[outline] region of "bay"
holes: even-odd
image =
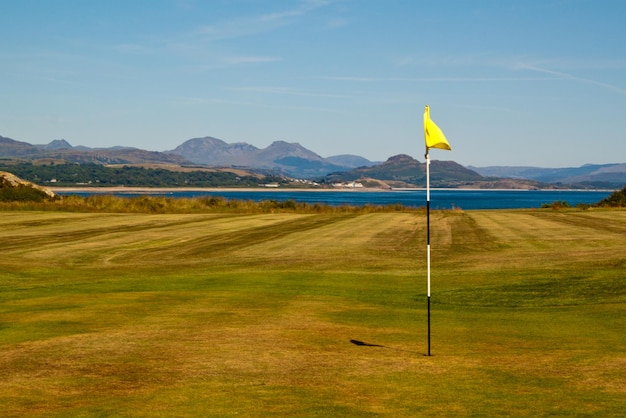
[[[280,201],[292,200],[298,202],[312,204],[325,204],[333,206],[350,205],[356,206],[373,205],[391,205],[398,204],[410,207],[422,207],[426,205],[426,191],[422,189],[414,190],[370,191],[280,190],[215,190],[148,190],[137,192],[116,191],[107,193],[119,196],[133,197],[140,196],[162,196],[176,198],[211,197],[223,197],[227,199],[261,201],[269,200]],[[580,204],[593,204],[609,196],[613,191],[585,190],[477,190],[455,189],[433,189],[430,194],[431,209],[452,209],[456,208],[465,210],[480,209],[540,208],[544,204],[550,204],[557,201],[567,202],[571,207]],[[61,195],[88,195],[104,193],[96,188],[86,191],[56,191]]]

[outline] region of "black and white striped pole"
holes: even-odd
[[[427,231],[427,308],[428,330],[428,348],[427,355],[431,357],[431,266],[430,228],[430,161],[429,152],[430,148],[436,148],[446,150],[452,150],[441,129],[430,119],[429,106],[426,104],[424,114],[424,135],[426,147],[426,152],[425,156],[426,162],[426,181],[427,185],[426,192]]]
[[[426,152],[425,156],[426,162],[426,180],[427,184],[426,195],[427,230],[427,307],[428,329],[428,356],[432,355],[431,354],[431,285],[431,259],[430,236],[430,165],[429,148],[426,148]]]

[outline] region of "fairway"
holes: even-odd
[[[426,218],[422,211],[367,213],[247,213],[142,214],[0,211],[0,401],[3,416],[381,416],[521,416],[570,415],[623,416],[626,405],[626,210],[543,210],[439,211],[431,213],[432,275],[432,356],[426,356]]]

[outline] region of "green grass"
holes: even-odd
[[[419,211],[370,213],[355,211],[160,214],[11,211],[0,211],[0,403],[3,416],[460,416],[586,416],[622,416],[626,406],[626,288],[626,210],[438,211],[432,214],[432,356],[426,356],[425,216]],[[354,345],[352,339],[372,345]]]

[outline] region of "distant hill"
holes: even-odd
[[[175,155],[126,147],[120,147],[93,149],[86,147],[74,147],[65,140],[54,140],[46,145],[35,145],[0,136],[0,158],[46,159],[66,161],[76,163],[119,164],[161,163],[182,164],[186,162],[184,158]]]
[[[373,162],[365,158],[356,155],[346,154],[328,157],[325,159],[335,165],[342,166],[352,168],[364,167],[368,167],[382,163],[380,162]]]
[[[558,168],[518,167],[495,166],[485,167],[467,167],[485,176],[490,176],[510,178],[534,180],[539,182],[553,184],[564,184],[573,186],[607,188],[618,188],[626,184],[626,164],[609,164],[599,165],[587,164],[580,167]]]
[[[391,157],[381,164],[370,167],[361,167],[345,172],[332,173],[319,180],[324,183],[363,181],[370,179],[382,180],[390,187],[424,187],[426,183],[426,164],[422,163],[407,155],[401,154]],[[431,161],[430,175],[431,187],[457,187],[485,180],[481,175],[452,161],[436,161]]]
[[[167,165],[106,165],[90,163],[81,164],[71,163],[44,163],[40,161],[34,164],[32,162],[6,161],[0,160],[0,172],[12,173],[22,179],[39,184],[44,184],[50,187],[86,186],[93,187],[227,187],[243,188],[258,187],[270,183],[286,185],[290,181],[278,176],[266,176],[238,169],[225,168],[221,169],[217,168],[186,167]]]
[[[30,157],[35,156],[39,153],[39,149],[35,146],[28,143],[19,141],[6,137],[0,136],[0,157],[9,157],[13,158],[18,157]]]

